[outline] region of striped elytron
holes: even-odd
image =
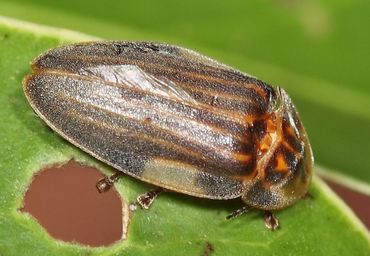
[[[94,42],[63,46],[49,51],[35,59],[32,65],[33,73],[24,79],[24,91],[33,109],[51,128],[75,145],[102,161],[131,176],[166,189],[198,197],[227,200],[239,197],[250,207],[265,210],[274,210],[284,208],[306,195],[312,174],[313,157],[307,136],[295,108],[286,92],[280,88],[275,89],[263,82],[190,50],[171,45],[146,42]]]

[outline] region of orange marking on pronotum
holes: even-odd
[[[278,154],[275,159],[276,159],[276,163],[275,170],[281,172],[287,172],[289,170],[289,166],[288,166],[286,161],[283,155],[282,154]]]

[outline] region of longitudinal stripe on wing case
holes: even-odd
[[[69,109],[80,112],[81,117],[89,117],[95,124],[100,122],[111,123],[114,127],[128,129],[139,134],[141,133],[153,136],[157,139],[163,138],[172,144],[196,151],[203,156],[201,161],[197,163],[191,162],[200,166],[208,166],[203,171],[240,175],[248,173],[253,169],[254,163],[254,158],[247,155],[254,155],[254,146],[251,140],[243,142],[238,141],[236,137],[229,133],[224,133],[219,129],[214,129],[199,122],[194,121],[190,122],[177,117],[175,113],[167,117],[162,113],[157,114],[155,110],[146,107],[150,107],[144,103],[136,102],[130,102],[130,98],[121,98],[118,104],[112,99],[113,93],[109,88],[105,88],[102,94],[96,95],[95,99],[91,96],[98,91],[94,86],[102,87],[105,84],[80,83],[75,79],[66,83],[65,79],[68,80],[67,76],[57,77],[53,72],[52,77],[48,79],[48,74],[43,74],[40,79],[45,83],[68,84],[60,88],[56,86],[46,91],[35,92],[35,95],[45,95],[49,94],[49,103],[43,102],[43,105],[53,104],[53,102],[63,102],[63,106],[65,110],[58,112],[63,113]],[[73,118],[66,116],[66,120],[71,120],[68,125],[70,127],[64,127],[65,120],[61,120],[59,130],[69,130],[73,128],[75,124],[82,123],[77,114]],[[146,116],[151,116],[151,122],[146,122]],[[81,133],[81,128],[74,130],[76,134]],[[146,152],[143,148],[142,154],[152,154],[152,152]],[[50,115],[48,118],[53,120],[54,116]],[[86,124],[85,127],[91,127],[91,125]],[[68,136],[75,136],[73,132]],[[33,83],[41,83],[41,81],[36,81]],[[213,166],[216,161],[218,166]],[[55,109],[51,105],[49,109]],[[98,116],[93,114],[98,112]],[[82,144],[84,140],[80,138]],[[119,89],[116,93],[120,94]],[[57,119],[53,122],[58,123]],[[118,112],[115,110],[122,109]],[[184,157],[181,158],[185,161]]]
[[[117,62],[115,65],[136,65],[152,75],[159,77],[166,77],[174,82],[185,90],[198,101],[220,109],[229,110],[235,110],[238,114],[256,116],[267,111],[268,105],[270,98],[274,96],[270,91],[264,91],[259,88],[255,79],[253,79],[247,83],[242,81],[227,80],[227,77],[215,79],[211,74],[194,74],[195,70],[184,72],[179,66],[177,69],[169,68],[172,63],[160,62],[159,64],[149,63],[142,61],[139,62],[130,60]],[[88,58],[80,56],[79,58],[73,57],[63,61],[70,63],[76,63],[85,61],[91,65],[95,65],[98,63],[105,62],[101,59],[97,58],[90,60]],[[223,94],[228,96],[223,98],[217,94]],[[243,101],[239,100],[242,98],[246,99]],[[71,65],[73,67],[79,65]]]
[[[157,95],[132,88],[124,84],[119,84],[107,82],[101,79],[100,80],[101,83],[106,85],[108,90],[114,90],[115,87],[120,91],[115,99],[118,101],[122,99],[129,98],[135,100],[144,102],[158,109],[162,109],[165,107],[169,112],[173,112],[178,116],[185,118],[189,116],[194,119],[206,124],[208,124],[234,132],[235,137],[246,132],[246,127],[250,126],[250,124],[246,122],[245,116],[246,115],[236,111],[223,111],[220,109],[213,108],[202,105],[190,105],[185,102],[179,102],[170,98],[165,98]],[[83,81],[87,81],[93,84],[97,82],[97,79],[92,79],[88,77],[69,73],[52,71],[53,72],[43,72],[37,75],[41,76],[45,74],[47,76],[63,77],[64,76],[68,77],[72,83],[74,78]],[[97,90],[95,93],[96,97],[99,97]],[[88,86],[85,90],[89,90]]]
[[[231,95],[244,95],[264,98],[256,99],[260,104],[269,100],[269,96],[274,93],[272,89],[264,83],[254,78],[245,76],[244,74],[229,70],[222,66],[214,66],[214,62],[210,62],[208,66],[203,63],[187,60],[182,56],[176,56],[174,53],[170,54],[152,52],[133,51],[123,52],[119,55],[113,55],[113,53],[106,55],[99,55],[98,51],[89,53],[91,54],[85,56],[86,52],[73,51],[70,55],[65,55],[58,58],[58,54],[50,54],[49,59],[56,65],[62,68],[71,69],[76,72],[81,67],[87,64],[94,65],[108,62],[112,65],[136,65],[146,71],[154,75],[165,76],[179,83],[187,82],[187,86],[201,87],[213,92],[227,92]],[[44,61],[38,64],[45,67],[50,67],[49,63]],[[72,64],[74,65],[66,65],[66,63]],[[108,54],[106,52],[101,54]]]

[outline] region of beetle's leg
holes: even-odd
[[[96,187],[100,194],[101,193],[106,192],[112,187],[114,183],[118,181],[120,177],[122,177],[124,174],[121,172],[116,172],[116,173],[110,176],[107,176],[101,179],[96,183]]]
[[[137,199],[138,204],[144,209],[149,209],[149,208],[153,202],[163,190],[162,188],[158,188],[151,190],[143,194],[138,196]]]
[[[273,231],[277,229],[279,227],[279,223],[278,219],[274,216],[272,212],[268,211],[264,211],[264,214],[265,226],[269,229]]]
[[[249,210],[253,207],[251,207],[247,205],[245,205],[245,206],[241,208],[236,210],[228,215],[226,217],[227,220],[237,217],[246,213],[250,211]]]

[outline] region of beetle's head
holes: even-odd
[[[285,208],[304,196],[307,192],[312,175],[313,159],[311,148],[304,128],[301,122],[297,112],[290,98],[283,89],[278,88],[276,100],[273,103],[275,106],[271,112],[271,116],[266,120],[266,131],[265,135],[259,142],[257,168],[257,175],[252,184],[249,184],[248,188],[242,196],[242,199],[249,205],[261,209],[269,210]]]

